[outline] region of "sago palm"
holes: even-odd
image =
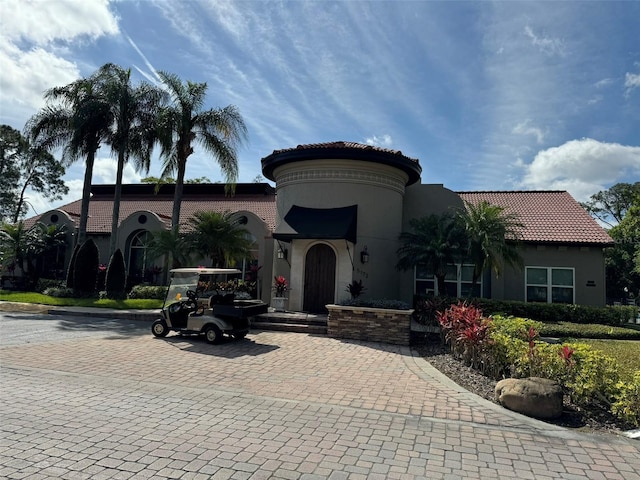
[[[237,180],[238,173],[237,156],[237,148],[246,138],[247,132],[245,124],[236,106],[203,110],[207,88],[207,83],[182,82],[180,78],[170,73],[159,72],[159,75],[171,98],[170,103],[160,109],[158,120],[158,132],[163,162],[162,177],[175,175],[176,182],[172,214],[172,227],[176,232],[179,228],[181,204],[187,160],[194,151],[194,143],[200,144],[206,152],[212,154],[222,170],[230,190]]]

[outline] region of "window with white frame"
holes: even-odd
[[[556,303],[565,303],[570,304],[575,303],[575,271],[573,268],[553,267],[526,267],[525,271],[526,289],[526,302],[533,302]]]
[[[463,264],[449,264],[446,271],[445,282],[446,291],[441,294],[460,298],[469,296],[471,290],[473,269],[473,265]],[[436,295],[440,294],[435,276],[430,270],[423,265],[418,265],[415,269],[415,293],[422,295],[432,293]],[[479,278],[475,286],[472,297],[480,297],[482,294],[482,278]]]

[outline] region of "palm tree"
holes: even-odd
[[[51,272],[52,269],[57,280],[59,273],[63,271],[64,261],[64,254],[61,258],[61,250],[64,252],[67,242],[67,226],[63,224],[61,225],[52,225],[48,226],[38,221],[33,228],[39,228],[40,252],[39,256],[43,263],[42,268],[43,270],[48,267]],[[47,259],[52,265],[50,266],[46,265]]]
[[[19,267],[25,279],[35,285],[36,277],[34,262],[36,258],[42,251],[41,229],[35,227],[28,229],[25,227],[24,222],[21,221],[16,224],[5,223],[0,228],[0,260],[5,267],[11,265]]]
[[[221,213],[211,211],[195,213],[191,220],[193,230],[189,234],[194,250],[205,257],[211,258],[211,267],[224,267],[248,257],[253,241],[249,239],[247,230],[231,218],[231,212]]]
[[[438,215],[433,214],[425,217],[411,219],[409,223],[413,232],[402,232],[399,239],[404,243],[398,250],[399,259],[397,265],[398,270],[407,270],[418,265],[422,265],[436,276],[439,295],[446,293],[445,279],[447,271],[447,265],[455,263],[461,257],[465,242],[464,231],[462,226],[453,215],[447,214]]]
[[[476,204],[465,202],[467,208],[459,213],[459,218],[464,227],[467,238],[466,258],[473,264],[472,283],[470,292],[473,292],[478,280],[486,268],[492,268],[497,277],[502,273],[503,263],[516,267],[522,266],[522,260],[517,247],[517,242],[521,237],[523,225],[516,214],[507,212],[503,207],[493,205],[486,201]]]
[[[192,247],[186,235],[172,230],[159,230],[161,231],[151,232],[151,239],[147,245],[147,253],[150,259],[155,259],[160,257],[164,257],[165,263],[165,272],[170,264],[172,268],[179,268],[190,264],[192,259]]]
[[[110,106],[113,123],[107,141],[111,148],[112,152],[117,158],[117,170],[112,217],[112,221],[109,256],[113,255],[117,247],[119,214],[122,186],[123,169],[130,157],[134,159],[136,171],[149,171],[151,154],[155,139],[155,122],[159,106],[164,93],[159,89],[145,82],[133,87],[131,83],[131,69],[126,70],[117,65],[107,63],[92,76],[99,85],[106,100]]]
[[[26,129],[34,145],[47,149],[63,148],[62,159],[68,165],[82,157],[86,157],[86,162],[79,227],[76,242],[81,244],[85,241],[91,190],[92,174],[96,152],[103,141],[107,140],[112,119],[110,106],[101,93],[93,78],[77,80],[65,86],[52,88],[44,94],[48,104],[27,122]]]
[[[160,110],[158,120],[158,132],[164,169],[161,176],[176,175],[176,182],[172,215],[172,229],[179,230],[180,212],[187,159],[193,152],[193,142],[198,142],[215,157],[223,172],[231,192],[238,176],[237,156],[236,149],[246,139],[247,131],[243,119],[235,106],[206,110],[202,110],[204,104],[207,87],[206,83],[183,82],[175,75],[163,72],[158,72],[171,97],[171,103]]]

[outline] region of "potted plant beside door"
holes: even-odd
[[[283,312],[287,309],[285,307],[287,298],[286,297],[286,293],[288,289],[288,285],[287,281],[284,276],[274,276],[274,283],[273,287],[275,292],[275,296],[272,300],[272,305],[277,312]]]

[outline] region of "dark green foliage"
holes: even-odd
[[[80,296],[90,296],[94,294],[96,290],[97,278],[99,263],[99,254],[98,247],[91,238],[82,244],[79,249],[74,263],[73,274],[73,290]]]
[[[78,252],[80,248],[80,244],[76,244],[72,253],[71,259],[70,259],[67,271],[66,282],[66,287],[73,290],[74,278],[74,272],[75,264]]]
[[[355,299],[353,300],[349,299],[349,300],[340,301],[339,305],[346,306],[354,306],[361,307],[385,309],[398,310],[410,310],[410,305],[405,302],[399,300],[385,299]]]
[[[544,337],[554,337],[564,339],[570,338],[573,339],[579,338],[600,339],[640,340],[640,328],[634,328],[636,325],[622,326],[618,327],[614,326],[598,324],[582,324],[578,325],[574,323],[561,322],[557,323],[544,323],[539,333]]]
[[[74,294],[72,289],[63,286],[57,287],[53,286],[45,289],[42,293],[45,295],[58,298],[73,298]]]
[[[399,238],[404,244],[397,250],[398,258],[396,269],[405,271],[413,268],[418,265],[425,267],[435,275],[438,285],[438,291],[442,294],[446,291],[445,284],[445,278],[448,265],[459,261],[462,257],[467,244],[467,239],[465,235],[464,226],[458,217],[448,214],[437,215],[433,214],[425,217],[410,219],[410,232],[402,232]]]
[[[116,299],[121,299],[125,298],[126,278],[126,268],[123,255],[120,249],[117,249],[111,257],[107,268],[105,284],[105,289],[107,293],[107,298]]]
[[[58,288],[65,287],[65,281],[53,279],[42,279],[42,278],[37,281],[35,288],[35,292],[42,293],[46,290],[50,288]]]
[[[243,259],[249,257],[253,241],[249,239],[247,230],[235,220],[230,212],[221,213],[213,211],[201,211],[195,213],[191,219],[192,231],[188,236],[192,246],[192,250],[205,257],[211,258],[211,267],[219,267],[232,266]]]
[[[135,285],[129,293],[128,296],[129,299],[155,299],[164,300],[166,296],[168,287],[166,286]]]
[[[351,295],[351,299],[354,300],[358,298],[359,296],[363,294],[366,289],[363,284],[362,280],[356,281],[358,280],[354,280],[353,282],[347,285],[346,291]]]
[[[508,301],[479,298],[473,298],[468,301],[479,307],[487,316],[497,314],[527,318],[547,323],[564,322],[586,324],[600,324],[616,326],[628,324],[630,320],[635,319],[640,311],[638,307],[626,306],[611,306],[601,307],[567,304],[530,303],[515,301]],[[433,297],[416,296],[414,303],[416,310],[416,317],[420,316],[423,309],[432,309]],[[457,299],[442,299],[438,301],[438,309],[443,310],[456,303]]]

